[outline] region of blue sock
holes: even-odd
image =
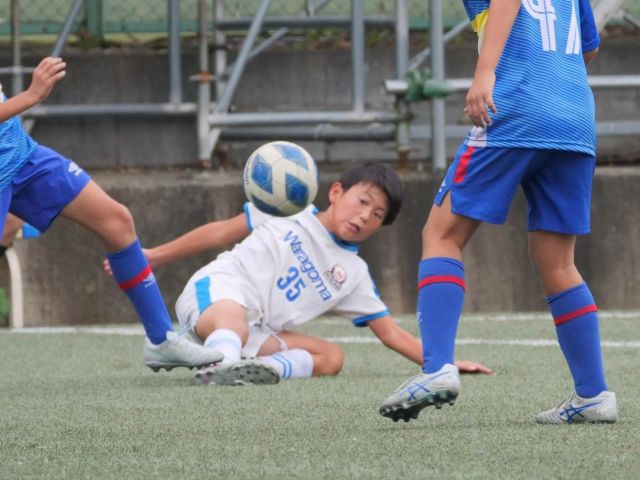
[[[422,260],[419,265],[419,285],[417,309],[418,320],[423,346],[423,372],[428,373],[433,373],[441,369],[445,363],[454,364],[454,353],[457,328],[463,305],[465,287],[463,262],[450,258],[439,257]]]
[[[577,394],[582,397],[589,398],[596,396],[607,389],[603,368],[597,310],[593,297],[585,282],[577,286],[546,298],[550,307],[556,327],[557,337],[573,378]]]
[[[173,325],[154,275],[142,250],[137,238],[133,243],[121,251],[113,253],[107,255],[113,274],[121,290],[125,292],[134,306],[149,338],[152,343],[157,344],[164,342],[168,331],[173,331]]]

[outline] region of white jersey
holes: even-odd
[[[387,308],[380,298],[365,262],[357,254],[358,246],[340,240],[325,228],[316,217],[317,209],[312,205],[299,214],[285,218],[272,217],[259,211],[252,204],[246,203],[245,213],[251,234],[243,241],[194,274],[188,283],[177,307],[181,323],[193,325],[202,311],[217,300],[231,299],[247,307],[249,324],[277,332],[291,329],[330,311],[345,315],[357,326],[365,326],[368,321],[389,315]],[[198,312],[179,307],[181,303],[197,305]],[[182,298],[197,298],[189,303]]]

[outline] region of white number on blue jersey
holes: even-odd
[[[535,19],[539,21],[542,45],[543,51],[556,51],[556,35],[555,31],[556,13],[551,0],[522,0],[523,5],[528,13]],[[575,4],[572,0],[572,12],[565,53],[569,55],[581,53],[580,35],[577,18]]]
[[[534,18],[539,21],[540,25],[542,45],[544,51],[556,51],[555,25],[556,17],[555,10],[552,4],[551,0],[523,0],[523,4],[528,13]]]
[[[286,277],[279,277],[276,283],[278,288],[285,291],[285,295],[288,301],[292,302],[297,299],[306,285],[300,275],[299,270],[295,267],[289,267]]]

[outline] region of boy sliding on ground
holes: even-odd
[[[536,421],[545,425],[580,422],[615,422],[617,418],[616,396],[607,389],[602,363],[597,309],[591,293],[574,264],[575,235],[589,233],[591,191],[595,162],[595,120],[593,95],[588,85],[585,65],[596,55],[599,40],[589,0],[464,0],[465,8],[480,39],[480,52],[472,84],[466,98],[466,110],[475,125],[460,148],[436,198],[423,231],[423,252],[419,270],[418,318],[424,347],[424,372],[405,381],[381,406],[380,413],[395,420],[416,418],[423,407],[453,403],[460,390],[458,371],[453,363],[456,332],[465,290],[462,250],[481,222],[503,223],[518,185],[522,186],[529,205],[529,252],[539,277],[556,326],[557,337],[575,383],[575,391],[557,407],[538,414]]]
[[[127,208],[110,198],[77,164],[48,148],[38,145],[24,130],[18,115],[46,99],[56,82],[64,77],[66,64],[59,58],[49,58],[41,61],[34,71],[32,83],[27,90],[7,100],[0,87],[0,233],[9,211],[44,232],[60,213],[98,235],[104,243],[114,276],[133,304],[144,326],[147,337],[144,349],[144,361],[150,368],[196,367],[218,361],[222,358],[220,352],[205,349],[176,334],[155,279],[137,239],[132,217]]]
[[[378,295],[365,262],[357,255],[358,243],[367,239],[382,226],[393,222],[403,201],[404,191],[400,179],[390,167],[375,163],[365,163],[350,167],[330,189],[328,209],[319,212],[312,206],[289,218],[276,218],[262,213],[249,203],[245,205],[245,213],[227,220],[204,225],[164,245],[145,251],[151,264],[156,265],[244,240],[193,275],[176,303],[178,320],[192,335],[195,341],[224,353],[224,361],[196,372],[196,383],[229,385],[275,383],[280,379],[338,374],[342,370],[344,355],[338,346],[323,339],[295,333],[296,327],[330,311],[347,316],[357,326],[368,326],[385,345],[417,363],[422,364],[421,342],[396,324]],[[489,369],[473,362],[457,362],[461,372],[491,373]]]

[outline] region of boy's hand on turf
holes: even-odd
[[[473,124],[478,127],[485,128],[492,123],[488,110],[496,114],[497,110],[494,104],[492,96],[496,78],[494,69],[479,66],[476,70],[471,86],[466,97],[466,106],[464,111],[467,112]]]
[[[39,103],[46,99],[56,82],[64,77],[66,73],[66,64],[61,58],[53,57],[47,57],[38,64],[33,73],[31,84],[27,91],[35,103]]]
[[[458,368],[460,373],[473,374],[489,374],[487,375],[494,374],[492,370],[478,363],[469,361],[455,361],[455,364]]]

